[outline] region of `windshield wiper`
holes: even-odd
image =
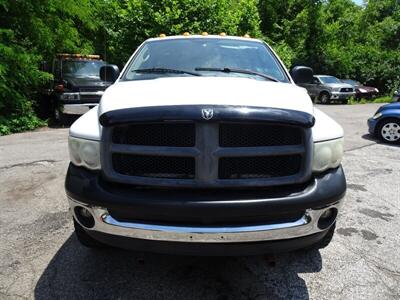
[[[200,68],[195,68],[196,71],[211,71],[229,73],[239,73],[253,75],[259,76],[264,78],[265,79],[276,82],[280,82],[277,79],[271,76],[261,73],[244,69],[239,69],[224,67],[226,68],[202,68],[198,67]]]
[[[195,76],[201,76],[201,74],[193,72],[182,70],[173,69],[165,68],[148,68],[146,69],[139,69],[133,70],[130,72],[143,73],[168,73],[183,74],[187,74]]]

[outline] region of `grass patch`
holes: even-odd
[[[392,98],[389,96],[381,96],[383,97],[379,97],[372,99],[366,99],[362,98],[360,99],[350,98],[348,102],[348,104],[352,105],[356,104],[360,104],[377,103],[388,103],[392,101]]]
[[[8,134],[20,132],[32,130],[41,127],[46,126],[47,122],[40,119],[32,113],[22,116],[13,115],[8,118],[2,117],[0,115],[0,135],[8,135]]]

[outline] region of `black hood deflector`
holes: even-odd
[[[208,105],[178,105],[174,106],[162,106],[146,107],[128,108],[110,111],[102,114],[100,120],[101,125],[106,127],[125,124],[141,122],[179,121],[191,120],[203,122],[230,121],[268,122],[285,124],[310,128],[315,124],[315,118],[310,114],[303,112],[294,110],[264,107],[242,106]],[[207,115],[207,120],[204,115],[203,110],[208,110]],[[210,110],[212,110],[212,116],[210,119]]]

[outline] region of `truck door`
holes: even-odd
[[[313,76],[313,81],[310,85],[309,93],[312,98],[314,98],[318,96],[320,92],[322,84],[318,77]]]

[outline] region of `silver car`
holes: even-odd
[[[344,104],[347,104],[349,98],[355,95],[355,91],[353,86],[349,84],[343,82],[337,78],[333,76],[325,75],[315,75],[313,78],[313,82],[300,84],[303,87],[307,89],[308,93],[312,99],[317,100],[324,104],[328,104],[332,101],[338,101]]]

